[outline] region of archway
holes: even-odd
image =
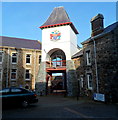
[[[65,94],[66,92],[67,87],[66,86],[66,57],[65,53],[60,49],[57,48],[50,50],[47,55],[48,61],[46,61],[46,73],[47,71],[46,80],[46,88],[47,94],[55,94],[53,93],[60,94]]]

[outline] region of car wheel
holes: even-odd
[[[25,108],[28,107],[29,104],[28,101],[24,100],[21,105],[23,105],[21,106]]]

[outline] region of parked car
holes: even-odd
[[[9,88],[5,88],[1,90],[0,91],[0,97],[2,100],[2,104],[4,108],[4,106],[15,105],[21,105],[23,107],[27,107],[29,104],[38,102],[37,96],[35,92],[30,91],[23,88],[20,88],[13,87]]]

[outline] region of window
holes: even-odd
[[[18,69],[12,69],[11,72],[11,80],[16,80],[17,70]]]
[[[86,51],[86,59],[87,65],[91,65],[91,61],[90,54],[90,50],[88,51]]]
[[[0,90],[0,93],[7,93],[11,90],[9,88],[5,88],[2,90]]]
[[[41,55],[39,55],[39,65],[41,62]]]
[[[12,63],[15,64],[17,63],[17,53],[12,53]]]
[[[0,51],[0,63],[4,62],[3,61],[3,51]]]
[[[26,80],[30,80],[30,71],[31,70],[27,69],[25,74],[25,78]]]
[[[0,69],[0,82],[2,79],[2,69]]]
[[[87,73],[87,77],[88,85],[88,89],[92,90],[92,74],[91,73]]]
[[[26,57],[26,63],[29,64],[31,63],[31,57],[30,59],[31,55],[29,54],[27,54]]]
[[[83,76],[81,74],[80,79],[80,88],[83,88]]]
[[[21,89],[17,88],[13,88],[12,87],[11,92],[18,93],[18,92],[21,93],[23,91]]]
[[[54,57],[52,61],[53,67],[63,66],[62,65],[62,56],[58,55],[54,56]]]

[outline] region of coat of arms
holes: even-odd
[[[53,31],[50,35],[50,39],[53,40],[60,40],[61,34],[58,30]]]

